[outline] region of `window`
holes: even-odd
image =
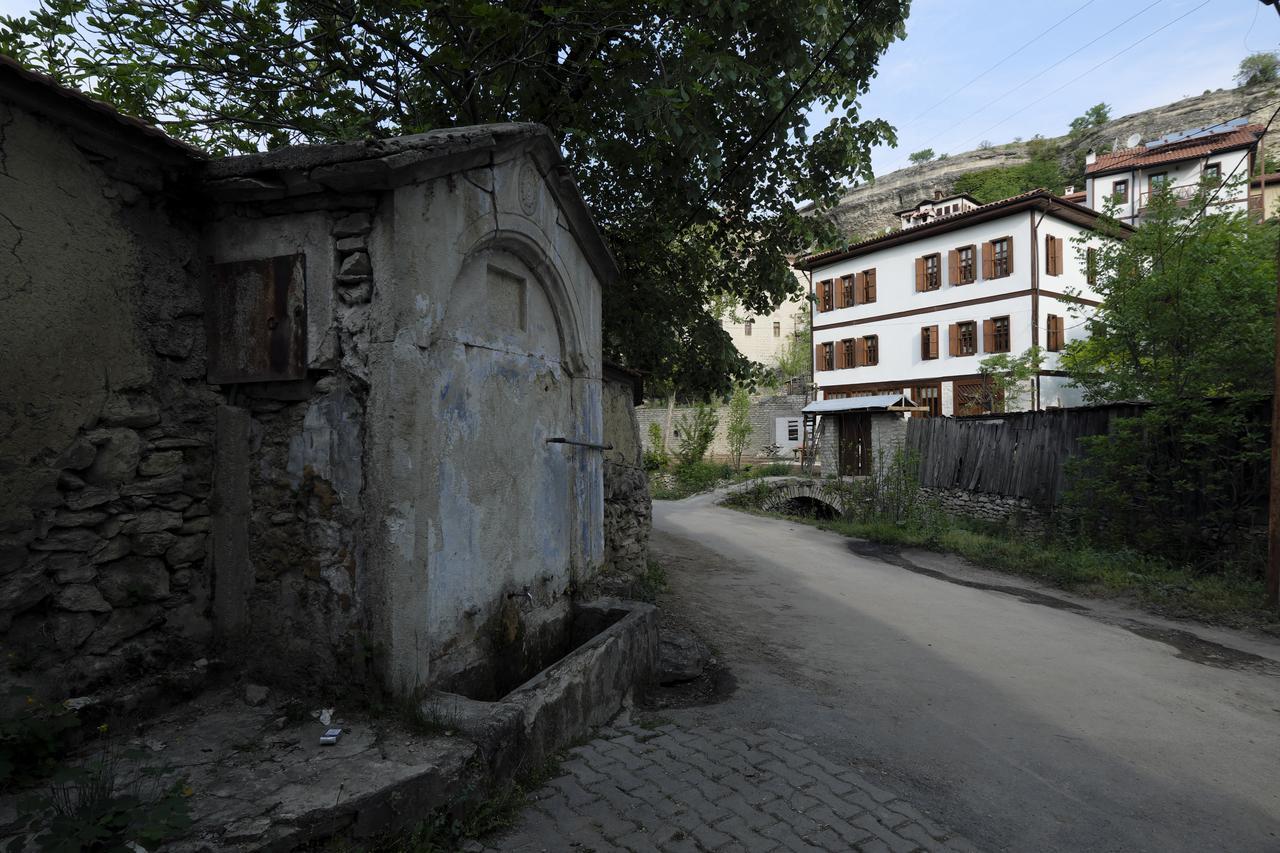
[[[775,338],[780,337],[781,333],[781,323],[776,321],[772,325],[773,331],[773,335]]]
[[[1049,314],[1047,318],[1047,326],[1046,349],[1050,351],[1061,351],[1065,343],[1065,337],[1064,318],[1059,315]]]
[[[1004,316],[984,321],[984,351],[991,353],[1005,353],[1010,351],[1010,333],[1009,316]]]
[[[950,283],[955,286],[974,282],[976,278],[976,248],[973,244],[949,251],[949,265]]]
[[[1046,234],[1045,239],[1045,262],[1046,274],[1052,276],[1058,276],[1062,274],[1063,268],[1063,239]]]
[[[928,407],[928,412],[920,415],[924,417],[936,417],[941,415],[941,390],[939,384],[916,386],[911,389],[911,399],[919,406]]]
[[[878,364],[878,336],[867,336],[862,339],[863,345],[863,355],[862,364],[870,366]]]
[[[970,356],[977,353],[977,329],[975,321],[966,321],[952,324],[949,329],[949,355],[954,356]]]
[[[873,268],[860,273],[859,301],[861,304],[872,303],[876,302],[876,270]]]
[[[939,355],[938,336],[938,325],[929,326],[923,327],[921,331],[921,356],[922,360],[928,360],[937,359]]]
[[[1129,189],[1128,191],[1129,184],[1128,180],[1119,180],[1112,183],[1112,191],[1111,196],[1113,201],[1119,204],[1127,203],[1128,199]]]
[[[920,292],[937,289],[941,286],[940,255],[936,253],[929,255],[923,256],[916,259],[916,290]]]
[[[753,321],[748,320],[744,324],[744,334],[747,336],[751,336],[752,334]]]
[[[841,367],[850,368],[858,366],[856,359],[856,350],[854,338],[841,341]]]
[[[815,372],[822,371],[829,371],[834,369],[834,347],[833,343],[823,343],[817,345],[815,351]]]
[[[1202,177],[1204,181],[1209,182],[1213,184],[1217,184],[1221,182],[1221,164],[1216,162],[1207,164],[1204,168]]]
[[[1001,239],[990,241],[992,262],[990,278],[999,278],[1009,276],[1012,271],[1011,266],[1012,242],[1011,238],[1006,237]]]
[[[1152,196],[1168,185],[1168,177],[1167,173],[1157,173],[1149,176],[1149,191]]]
[[[851,307],[856,304],[855,297],[855,275],[849,275],[841,277],[841,298],[837,307]]]
[[[828,279],[819,282],[817,295],[819,312],[825,312],[833,310],[833,298],[834,282]]]

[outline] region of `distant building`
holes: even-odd
[[[942,191],[935,190],[932,199],[921,201],[917,206],[894,212],[899,218],[902,229],[909,228],[928,223],[940,218],[966,212],[979,206],[979,202],[967,193],[963,193],[944,197]]]
[[[1044,365],[1025,397],[1003,401],[1008,411],[1080,404],[1080,392],[1069,387],[1057,359],[1066,342],[1084,336],[1083,319],[1099,302],[1075,238],[1090,239],[1100,214],[1041,189],[990,204],[973,207],[966,199],[963,211],[838,249],[803,257],[795,265],[809,275],[813,291],[814,380],[822,400],[902,394],[934,415],[979,414],[991,406],[977,364],[984,356],[997,353],[1019,354],[1036,344],[1046,351]]]
[[[1128,224],[1137,224],[1144,215],[1153,193],[1166,186],[1180,203],[1187,203],[1194,197],[1204,181],[1225,181],[1232,177],[1246,179],[1253,174],[1255,154],[1265,127],[1239,120],[1218,125],[1173,133],[1140,145],[1136,136],[1131,138],[1127,148],[1101,154],[1089,153],[1086,158],[1086,206],[1101,212],[1114,200],[1118,208],[1117,218]],[[1244,210],[1248,204],[1248,185],[1246,181],[1230,192],[1221,192],[1212,205],[1215,211]]]
[[[734,345],[741,354],[753,361],[769,366],[775,364],[785,345],[798,334],[803,334],[808,324],[808,300],[803,296],[797,296],[787,300],[771,313],[766,315],[756,315],[745,313],[740,309],[721,319],[721,325],[730,335]],[[807,277],[801,279],[807,290]]]

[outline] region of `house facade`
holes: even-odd
[[[808,301],[803,297],[792,297],[785,301],[769,314],[759,315],[744,312],[740,309],[723,318],[721,322],[722,328],[729,334],[736,349],[745,357],[766,366],[774,365],[787,343],[804,330],[808,322]]]
[[[1041,371],[1018,398],[1002,400],[1006,411],[1080,404],[1079,390],[1070,388],[1057,360],[1066,342],[1085,336],[1083,322],[1100,300],[1087,275],[1088,244],[1103,239],[1093,231],[1100,214],[1040,189],[835,250],[804,257],[795,265],[810,277],[813,296],[814,381],[822,400],[894,394],[904,395],[931,415],[979,414],[994,405],[978,367],[984,357],[998,353],[1020,354],[1036,344],[1045,352]]]
[[[1114,201],[1118,220],[1134,226],[1140,221],[1154,193],[1166,186],[1180,203],[1189,203],[1204,181],[1226,181],[1232,176],[1241,182],[1221,191],[1211,207],[1216,212],[1245,210],[1249,202],[1248,177],[1252,175],[1257,147],[1265,129],[1262,125],[1248,124],[1246,119],[1168,134],[1155,140],[1102,154],[1090,152],[1086,158],[1085,206],[1100,212]]]

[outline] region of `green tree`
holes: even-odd
[[[794,200],[811,198],[820,210],[831,208],[852,178],[870,179],[870,149],[896,139],[883,120],[863,120],[856,107],[886,46],[903,35],[908,0],[815,0],[805,3],[709,3],[704,0],[571,0],[563,3],[414,0],[401,3],[355,3],[348,0],[228,0],[47,0],[25,18],[0,17],[0,52],[161,125],[173,135],[219,153],[253,151],[296,143],[353,140],[488,122],[527,121],[544,123],[564,151],[624,274],[603,293],[604,348],[609,356],[698,397],[725,391],[752,372],[708,306],[725,294],[752,314],[767,314],[798,288],[785,257],[834,234],[827,217],[800,214]],[[837,115],[825,129],[809,135],[808,112],[815,107]]]
[[[1029,159],[1026,163],[976,170],[960,176],[954,183],[955,192],[969,193],[981,203],[990,203],[1039,188],[1061,193],[1066,183],[1059,162],[1060,153],[1057,144],[1051,140],[1036,138],[1026,143]]]
[[[779,385],[798,377],[808,378],[811,374],[812,340],[808,312],[800,312],[797,316],[797,331],[786,339],[775,358],[772,368],[775,384]]]
[[[733,458],[735,470],[741,468],[741,457],[753,430],[750,418],[750,399],[747,389],[739,385],[734,391],[729,403],[728,419],[726,425],[726,438],[730,454]]]
[[[979,365],[979,372],[985,379],[977,401],[986,411],[1007,412],[1011,406],[1021,408],[1023,403],[1028,402],[1033,392],[1033,383],[1043,363],[1043,353],[1040,347],[1032,346],[1018,356],[1002,353],[984,358]]]
[[[1148,404],[1138,416],[1116,420],[1107,435],[1081,440],[1087,454],[1074,468],[1070,506],[1094,536],[1207,566],[1242,559],[1260,571],[1261,561],[1249,557],[1239,528],[1256,523],[1266,486],[1268,435],[1264,403],[1272,387],[1277,229],[1274,222],[1260,224],[1239,213],[1203,213],[1213,188],[1206,185],[1190,205],[1180,206],[1168,190],[1151,199],[1143,222],[1128,239],[1105,240],[1095,253],[1096,288],[1103,304],[1084,321],[1090,337],[1068,344],[1060,362],[1089,401],[1141,400]]]
[[[1079,137],[1107,123],[1110,119],[1110,107],[1105,103],[1099,103],[1088,109],[1083,115],[1072,120],[1069,126],[1069,137]]]
[[[936,155],[932,148],[927,148],[910,154],[908,158],[909,162],[914,165],[920,165],[934,160]]]
[[[1260,52],[1249,55],[1241,61],[1235,79],[1240,86],[1250,86],[1258,84],[1273,83],[1280,79],[1280,55],[1274,52]]]
[[[689,466],[702,460],[713,441],[719,422],[719,418],[714,407],[705,403],[699,403],[691,413],[681,415],[677,422],[677,448],[675,454],[679,463],[684,466]]]

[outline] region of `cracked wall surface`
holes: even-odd
[[[152,160],[135,146],[70,129],[36,112],[0,100],[0,246],[0,334],[5,356],[0,362],[0,630],[7,681],[51,686],[64,695],[114,686],[124,677],[162,668],[170,661],[203,655],[209,638],[207,548],[212,417],[216,394],[206,386],[197,226],[181,202],[181,174]]]

